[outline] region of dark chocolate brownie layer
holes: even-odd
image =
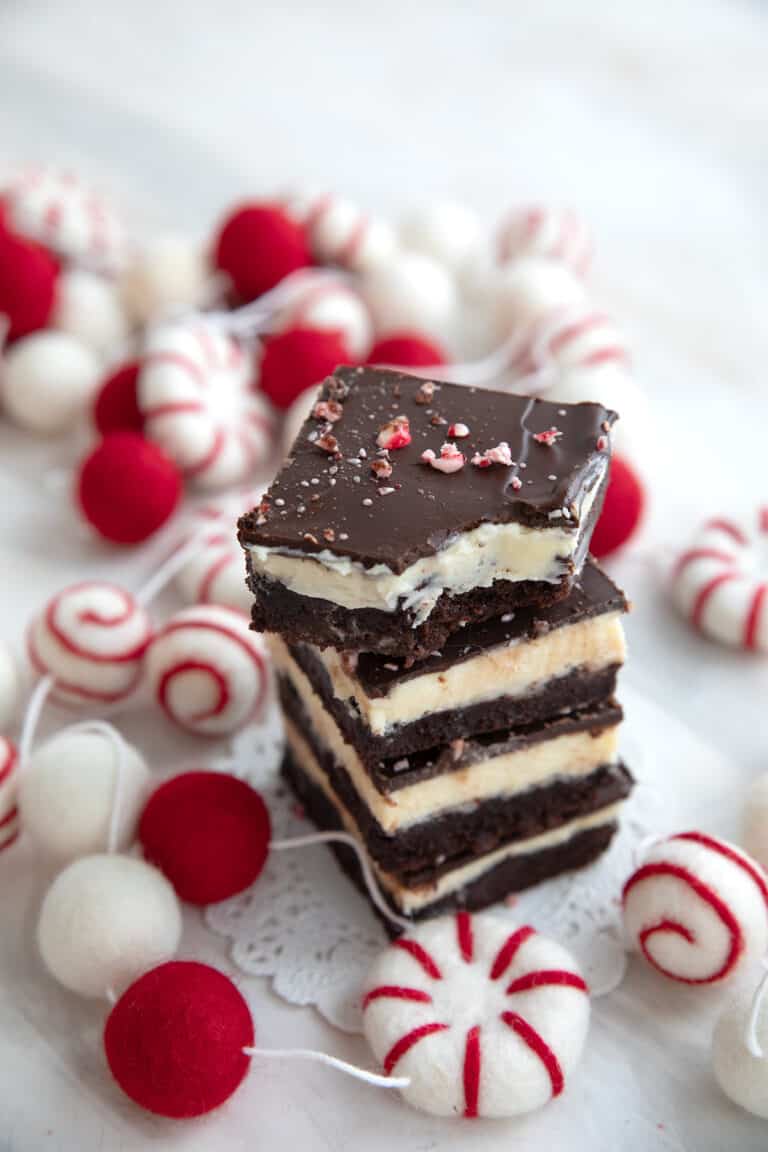
[[[461,908],[479,910],[502,900],[510,893],[522,890],[564,872],[586,866],[607,849],[618,827],[614,820],[605,824],[582,831],[563,843],[539,851],[511,857],[501,862],[464,887],[413,915],[412,919],[416,921]],[[343,825],[334,806],[322,791],[305,774],[287,753],[282,764],[282,772],[314,823],[322,830],[343,830]],[[341,866],[363,893],[367,894],[357,857],[351,849],[342,845],[332,845]],[[396,912],[402,913],[385,892],[385,897]],[[385,925],[390,932],[396,931],[388,920]]]
[[[320,598],[300,595],[289,590],[284,585],[253,573],[250,556],[247,552],[246,563],[249,585],[255,597],[252,613],[252,627],[257,631],[279,632],[288,643],[309,642],[319,646],[420,659],[441,648],[449,636],[469,622],[481,621],[533,603],[541,610],[567,596],[570,590],[570,577],[564,577],[558,584],[546,584],[527,581],[497,581],[489,588],[480,588],[461,595],[442,594],[427,620],[414,628],[412,610],[388,612],[370,608],[350,609]]]
[[[620,705],[610,697],[584,709],[528,725],[505,727],[498,731],[477,733],[470,738],[461,737],[461,746],[440,744],[427,749],[418,749],[397,758],[390,757],[373,761],[362,759],[361,750],[354,746],[374,786],[383,794],[394,794],[397,790],[443,774],[465,770],[474,764],[492,757],[520,751],[546,740],[582,732],[598,733],[621,722],[623,715]],[[283,708],[314,747],[322,750],[304,705],[292,682],[286,676],[278,675],[278,687]]]
[[[385,736],[374,735],[356,712],[333,693],[330,676],[309,646],[297,645],[290,648],[291,656],[305,673],[347,740],[353,745],[365,763],[373,765],[384,759],[399,758],[412,752],[445,744],[457,739],[508,728],[540,724],[564,714],[589,707],[613,696],[620,665],[613,665],[595,672],[578,669],[540,685],[538,690],[524,696],[508,697],[502,696],[464,708],[431,713],[413,722],[402,725]]]

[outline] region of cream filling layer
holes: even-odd
[[[481,856],[457,868],[448,871],[429,883],[411,887],[401,884],[396,878],[380,869],[374,861],[370,862],[379,883],[402,913],[411,914],[421,911],[478,879],[502,862],[512,857],[526,855],[564,844],[580,832],[608,824],[615,821],[623,805],[619,801],[586,816],[575,819],[547,833],[508,845]],[[286,732],[289,745],[307,776],[320,788],[336,810],[345,829],[359,841],[365,851],[365,846],[355,820],[336,795],[308,745],[293,724],[287,719]]]
[[[555,629],[539,638],[495,647],[439,672],[427,673],[393,685],[383,697],[369,697],[357,679],[346,671],[338,652],[333,649],[312,649],[329,674],[335,696],[345,702],[353,699],[357,710],[373,735],[384,736],[399,726],[416,721],[432,713],[464,708],[502,696],[515,698],[529,695],[537,686],[581,668],[590,674],[625,661],[626,653],[624,634],[619,612],[615,612]]]
[[[602,474],[580,504],[578,529],[569,531],[557,525],[568,521],[563,509],[560,520],[548,528],[533,528],[518,524],[484,524],[454,537],[435,555],[421,558],[399,575],[381,563],[367,569],[359,562],[326,549],[310,557],[295,550],[248,544],[253,572],[280,583],[300,596],[324,599],[349,610],[372,608],[392,613],[398,609],[414,611],[413,627],[426,620],[442,594],[460,595],[474,589],[490,587],[495,580],[559,583],[577,549],[602,480]]]
[[[618,724],[604,729],[593,735],[588,731],[559,736],[405,786],[389,794],[383,794],[377,790],[354,749],[344,738],[334,719],[326,710],[304,673],[289,656],[277,655],[275,661],[279,670],[290,678],[301,699],[311,724],[320,740],[346,772],[360,798],[383,830],[390,835],[447,811],[495,797],[508,797],[554,780],[588,775],[602,765],[616,763],[618,756]]]

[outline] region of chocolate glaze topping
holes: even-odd
[[[436,554],[453,534],[469,531],[483,523],[518,523],[535,528],[555,526],[574,533],[579,527],[578,504],[600,479],[610,451],[608,434],[617,414],[593,403],[568,405],[435,381],[431,399],[422,379],[383,369],[341,367],[323,384],[317,418],[312,414],[301,429],[290,455],[259,507],[240,520],[240,541],[309,554],[328,550],[369,567],[382,563],[398,574],[422,557]],[[458,471],[445,472],[421,461],[422,452],[431,450],[437,459],[446,440],[466,457]],[[495,463],[482,469],[470,460],[506,440],[512,464]],[[406,446],[381,449],[376,437],[386,442],[388,435],[396,443],[411,437]],[[448,436],[453,424],[466,424],[469,436]],[[388,460],[393,470],[370,468],[376,460]],[[332,409],[334,420],[327,419],[330,403],[342,406]],[[407,417],[406,436],[402,433],[401,415]]]

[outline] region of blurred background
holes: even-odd
[[[614,567],[634,597],[632,674],[644,690],[665,700],[683,676],[691,690],[680,706],[689,722],[720,743],[725,740],[715,712],[727,685],[738,722],[727,732],[728,747],[751,758],[747,719],[751,692],[766,683],[765,670],[693,637],[667,606],[660,577],[697,522],[717,512],[753,514],[764,479],[766,300],[768,170],[764,145],[768,108],[768,6],[743,0],[699,0],[525,4],[512,2],[363,4],[332,0],[322,4],[132,0],[132,4],[86,0],[65,4],[0,1],[0,137],[3,161],[66,162],[108,189],[139,236],[171,228],[204,238],[234,199],[290,189],[331,188],[392,219],[408,209],[448,196],[480,211],[490,231],[510,204],[535,200],[575,204],[597,237],[592,295],[626,330],[640,382],[654,405],[655,431],[642,462],[652,497],[645,535]]]

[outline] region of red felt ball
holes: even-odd
[[[93,419],[96,427],[103,436],[116,431],[131,431],[141,435],[144,427],[144,418],[138,404],[137,393],[137,385],[141,364],[137,359],[123,363],[103,381],[96,396],[93,411]]]
[[[376,342],[368,355],[367,363],[373,365],[387,365],[401,367],[427,367],[448,364],[448,358],[444,350],[432,340],[416,332],[399,331],[391,334]]]
[[[142,1108],[159,1115],[177,1119],[197,1117],[218,1108],[235,1092],[249,1070],[250,1058],[242,1050],[255,1044],[254,1026],[249,1007],[234,983],[220,971],[199,962],[171,961],[150,970],[129,986],[109,1013],[104,1030],[104,1049],[111,1073],[123,1092]]]
[[[605,558],[626,544],[636,532],[643,517],[646,499],[644,487],[635,469],[621,456],[613,457],[604,505],[591,539],[591,551],[597,558]]]
[[[318,383],[331,374],[338,365],[352,363],[353,359],[341,334],[335,331],[296,327],[275,336],[266,343],[261,363],[259,384],[262,391],[277,408],[287,409],[301,392]]]
[[[268,291],[289,274],[311,264],[311,257],[303,229],[280,205],[255,202],[238,206],[223,221],[216,236],[213,249],[215,266],[230,277],[237,295],[244,302],[252,300]]]
[[[10,326],[7,336],[8,341],[14,340],[46,327],[54,309],[56,283],[58,275],[58,265],[47,250],[33,241],[20,237],[5,229],[0,228],[0,313],[8,318]]]
[[[101,536],[116,544],[135,544],[147,539],[167,521],[178,505],[182,492],[181,474],[174,463],[153,443],[132,432],[111,432],[81,463],[77,485],[77,498],[84,516]]]
[[[260,794],[245,781],[224,773],[205,771],[190,771],[174,777],[162,784],[149,799],[140,820],[138,834],[146,859],[159,868],[172,883],[180,899],[196,905],[206,905],[226,899],[247,889],[262,872],[269,850],[271,830],[268,810]]]

